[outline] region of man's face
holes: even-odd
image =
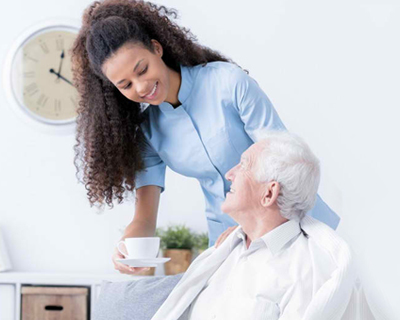
[[[227,172],[225,176],[227,180],[232,181],[231,190],[227,194],[224,202],[221,207],[221,210],[233,217],[236,221],[240,221],[241,216],[250,210],[259,209],[263,193],[265,190],[265,184],[257,182],[252,171],[256,160],[257,154],[259,154],[262,149],[261,145],[256,143],[251,146],[242,154],[240,163]]]

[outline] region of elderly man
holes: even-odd
[[[166,320],[187,319],[191,320],[232,319],[244,320],[271,319],[291,320],[302,319],[340,319],[350,298],[354,279],[350,251],[345,243],[326,225],[305,215],[308,210],[314,205],[320,177],[319,161],[301,139],[287,132],[273,132],[252,146],[242,154],[241,162],[225,175],[232,183],[231,188],[221,209],[240,225],[218,248],[212,247],[207,250],[194,261],[186,273],[153,318],[153,320]]]

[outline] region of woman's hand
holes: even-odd
[[[136,237],[153,237],[155,233],[159,200],[160,198],[161,188],[157,186],[149,185],[140,188],[136,190],[136,206],[134,219],[132,221],[126,228],[123,237],[119,240],[124,240],[125,238]],[[114,268],[123,274],[134,275],[146,270],[151,268],[144,268],[130,267],[115,260],[125,258],[123,254],[115,247],[112,257],[112,260],[114,264]],[[122,251],[126,253],[126,250]]]
[[[112,256],[112,260],[114,264],[114,268],[120,272],[124,274],[133,275],[135,275],[143,271],[146,271],[150,269],[151,268],[146,268],[130,267],[120,262],[116,261],[116,259],[124,259],[125,257],[119,252],[117,248],[116,247]]]
[[[216,241],[215,244],[215,248],[218,248],[225,240],[238,226],[232,226],[234,227],[230,227],[223,232]]]

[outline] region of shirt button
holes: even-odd
[[[216,315],[214,315],[213,314],[212,319],[216,319]]]

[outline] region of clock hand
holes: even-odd
[[[59,78],[63,80],[73,86],[72,82],[67,79],[64,77],[59,73],[55,72],[55,71],[52,67],[49,71],[49,72],[54,74],[58,76],[56,77]]]
[[[64,57],[64,51],[63,49],[60,57],[61,58],[59,66],[58,74],[60,74],[61,70]]]
[[[73,85],[73,83],[61,75],[59,73],[59,78],[70,84],[72,87]]]

